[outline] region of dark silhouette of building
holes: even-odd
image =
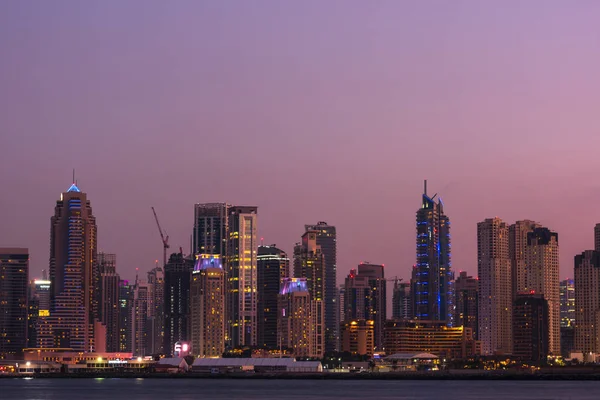
[[[126,280],[120,280],[119,283],[119,313],[118,311],[119,324],[118,351],[132,353],[133,351],[133,315],[134,293],[133,294],[134,287]]]
[[[165,354],[172,354],[174,350],[175,345],[178,341],[185,342],[190,342],[190,329],[191,325],[190,316],[190,293],[191,275],[194,265],[194,260],[186,257],[180,253],[172,253],[165,267],[165,286],[164,290],[165,298]]]
[[[147,273],[150,294],[148,311],[147,342],[147,349],[146,354],[161,355],[165,355],[164,342],[164,273],[163,268],[157,266]]]
[[[116,271],[116,255],[99,252],[98,255],[98,265],[100,276],[100,285],[99,290],[100,296],[99,315],[100,321],[106,326],[106,351],[111,352],[119,352],[119,286],[120,278]]]
[[[325,274],[324,290],[325,336],[325,348],[327,352],[337,350],[340,336],[339,335],[338,305],[337,300],[338,295],[336,286],[337,278],[337,236],[336,227],[328,224],[327,222],[321,221],[314,225],[305,225],[305,232],[313,231],[316,232],[316,243],[319,245],[324,256]]]
[[[412,318],[412,314],[411,285],[409,282],[400,282],[397,278],[394,282],[392,297],[392,318],[396,320],[400,320],[405,319],[407,320]]]
[[[600,312],[600,251],[587,250],[582,253],[574,257],[575,312],[575,352],[590,353],[596,353],[600,352],[600,344],[597,339],[598,335],[598,316]]]
[[[444,207],[440,197],[435,201],[436,194],[430,198],[427,194],[427,184],[425,180],[425,187],[422,199],[421,207],[416,214],[416,256],[417,262],[413,270],[411,294],[413,298],[413,308],[414,318],[420,320],[427,320],[444,321],[448,326],[452,326],[453,320],[451,306],[452,299],[451,286],[452,275],[450,267],[451,256],[450,237],[450,220],[444,213]]]
[[[516,298],[513,309],[513,356],[525,361],[539,363],[547,359],[549,346],[549,328],[548,303],[542,294],[526,293],[519,293]]]
[[[257,260],[258,291],[257,296],[257,310],[258,314],[257,321],[257,332],[258,338],[257,345],[271,349],[277,349],[279,346],[277,339],[278,319],[277,307],[278,309],[278,298],[283,279],[289,276],[289,259],[286,253],[273,245],[268,246],[259,246]]]
[[[459,277],[454,281],[455,304],[455,326],[462,326],[471,328],[474,338],[477,339],[478,325],[478,280],[469,275],[468,277],[466,272],[460,272]]]
[[[27,347],[28,319],[28,288],[29,254],[27,248],[0,248],[0,359],[15,358],[22,355],[22,350]]]

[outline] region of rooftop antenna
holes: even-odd
[[[72,182],[74,185],[76,181],[75,180],[75,168],[73,168],[72,175]]]
[[[424,180],[424,193],[427,197],[427,180]]]

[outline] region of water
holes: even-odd
[[[253,399],[276,400],[303,399],[319,400],[326,399],[359,399],[370,400],[385,399],[488,400],[492,399],[563,400],[597,400],[600,396],[600,381],[405,381],[379,381],[293,380],[220,380],[198,379],[4,379],[0,380],[0,400],[77,399],[129,400],[138,399],[158,400]]]

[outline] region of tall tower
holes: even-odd
[[[28,315],[28,288],[29,254],[27,248],[0,248],[0,359],[22,355],[23,348],[27,347]]]
[[[594,242],[595,248],[594,246],[595,251],[600,251],[600,223],[599,223],[595,225],[594,230]]]
[[[451,267],[450,226],[450,219],[444,214],[443,203],[440,197],[435,201],[436,194],[430,198],[427,194],[427,180],[425,186],[420,209],[416,212],[416,266],[413,270],[412,288],[413,298],[413,310],[415,319],[441,321],[448,325],[452,325],[452,312],[451,307],[452,298],[450,282],[452,278]]]
[[[193,354],[199,357],[221,357],[225,349],[225,283],[223,266],[218,255],[203,254],[198,256],[192,275],[191,292],[191,338]]]
[[[352,270],[346,279],[345,296],[345,302],[344,306],[345,314],[344,321],[349,322],[353,320],[362,320],[373,321],[374,329],[374,345],[379,351],[383,345],[383,329],[386,318],[386,282],[384,278],[384,269],[383,265],[367,263],[362,263],[358,266],[358,270]]]
[[[85,194],[73,183],[66,192],[62,193],[56,204],[54,215],[51,219],[50,250],[50,270],[51,292],[50,329],[45,333],[52,336],[54,346],[67,347],[79,352],[95,351],[94,340],[94,326],[99,320],[99,311],[97,293],[99,274],[97,266],[97,228],[90,202]]]
[[[519,292],[527,291],[527,254],[528,234],[541,225],[531,220],[523,220],[516,222],[509,227],[509,253],[511,261],[512,277],[512,292],[513,300],[515,300]]]
[[[328,224],[327,222],[321,221],[314,225],[305,225],[305,232],[313,231],[316,232],[316,244],[320,246],[324,256],[325,274],[324,290],[325,336],[325,348],[327,352],[337,350],[340,337],[339,331],[338,308],[337,299],[338,295],[336,286],[337,278],[337,236],[336,227]]]
[[[270,349],[275,349],[279,347],[277,340],[278,297],[280,289],[284,279],[289,276],[289,258],[285,252],[274,245],[258,247],[257,268],[258,283],[257,304],[258,311],[257,324],[258,346]]]
[[[481,342],[483,355],[490,355],[496,352],[510,354],[512,350],[512,301],[511,264],[509,256],[509,227],[498,217],[477,223],[478,253],[479,299],[478,303],[479,311],[479,333],[478,338]]]
[[[527,244],[525,249],[526,269],[526,288],[518,288],[519,292],[523,290],[543,295],[548,304],[548,352],[556,356],[561,355],[560,346],[560,303],[559,280],[559,249],[558,234],[542,227],[537,227],[527,234]]]
[[[106,329],[106,350],[109,352],[119,352],[119,284],[120,278],[116,271],[116,255],[98,252],[98,265],[100,277],[99,293],[100,292],[99,316],[101,323],[105,325]]]
[[[257,207],[251,206],[233,206],[229,208],[228,223],[228,233],[226,267],[228,294],[228,340],[232,347],[256,345],[257,331]]]
[[[205,254],[210,254],[219,255],[223,261],[227,257],[228,221],[228,211],[231,206],[225,203],[199,203],[194,205],[194,225],[192,237],[192,255]]]
[[[307,287],[310,297],[312,329],[312,338],[313,342],[311,346],[313,354],[323,354],[325,351],[325,331],[324,296],[325,288],[324,284],[326,275],[325,272],[325,260],[320,245],[317,244],[317,231],[308,231],[302,235],[302,242],[296,244],[294,248],[294,276],[297,278],[305,278]]]
[[[194,260],[185,257],[180,253],[172,253],[165,267],[165,287],[164,291],[165,323],[164,345],[166,354],[172,354],[178,341],[188,342],[190,338],[190,293],[191,275],[194,265]]]
[[[133,353],[133,313],[134,293],[133,295],[134,286],[129,284],[129,281],[125,280],[119,280],[119,327],[118,350],[120,352]]]
[[[163,268],[157,266],[148,272],[147,276],[150,293],[149,294],[148,325],[147,350],[147,354],[151,354],[156,355],[161,354],[165,354],[164,341],[164,273]]]
[[[549,326],[548,303],[542,294],[524,293],[519,293],[514,303],[513,314],[513,356],[527,362],[533,362],[537,364],[546,361],[549,351]]]
[[[278,300],[279,325],[278,330],[278,341],[281,347],[285,347],[293,350],[294,357],[322,357],[322,348],[315,348],[315,331],[313,326],[315,318],[312,305],[311,296],[308,289],[307,280],[304,278],[285,278]]]
[[[455,302],[456,306],[455,317],[455,325],[471,328],[474,338],[477,339],[478,335],[478,300],[479,284],[477,279],[471,276],[467,276],[467,272],[460,272],[459,276],[455,281]]]
[[[600,352],[600,344],[598,340],[600,334],[600,252],[591,250],[587,250],[580,254],[575,256],[574,263],[575,305],[575,347],[574,351],[586,353],[596,353]]]
[[[575,288],[573,279],[567,279],[560,282],[560,311],[561,323],[560,321],[561,328],[573,328],[575,325]]]
[[[410,283],[406,282],[400,282],[397,278],[394,282],[392,297],[392,319],[399,320],[408,320],[412,318],[412,308],[411,295],[410,291],[411,287]]]
[[[137,275],[133,290],[132,326],[133,350],[133,356],[145,356],[147,348],[147,323],[149,303],[149,284],[138,279]]]

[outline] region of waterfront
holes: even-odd
[[[158,379],[36,379],[15,378],[0,381],[3,400],[31,400],[76,398],[117,400],[124,399],[188,400],[195,399],[257,399],[272,400],[284,398],[289,399],[357,399],[361,398],[382,399],[417,399],[474,400],[510,399],[537,400],[597,399],[600,382],[588,381],[413,381],[409,380],[391,381],[251,380],[210,380],[176,379],[172,380]]]

